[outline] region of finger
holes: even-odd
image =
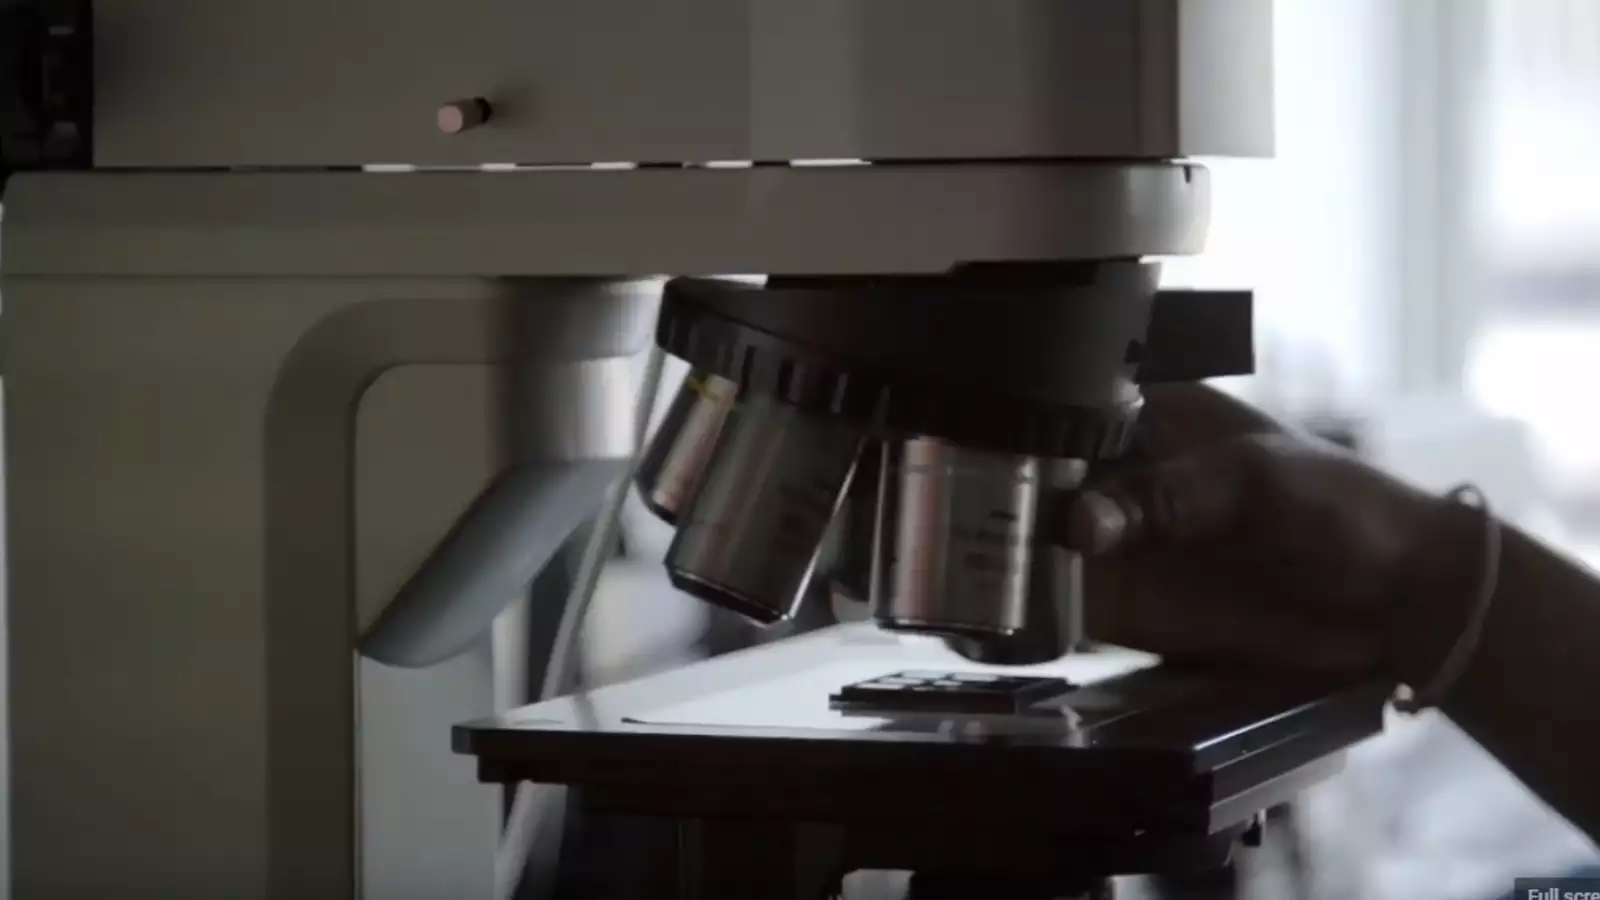
[[[1211,453],[1183,457],[1119,473],[1117,477],[1082,492],[1069,502],[1058,524],[1057,537],[1067,548],[1090,554],[1103,554],[1148,545],[1194,542],[1224,537],[1235,531],[1248,504],[1245,447],[1227,447]]]
[[[1058,535],[1058,541],[1068,549],[1091,555],[1101,555],[1111,552],[1123,543],[1130,528],[1129,513],[1112,498],[1098,491],[1090,490],[1077,494],[1068,504]]]

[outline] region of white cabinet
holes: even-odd
[[[445,4],[431,0],[100,0],[95,4],[96,66],[95,157],[100,166],[188,166],[647,162],[819,158],[919,159],[1057,157],[1166,157],[1202,154],[1264,154],[1271,148],[1271,0],[480,0]],[[441,104],[481,95],[494,105],[491,121],[457,134],[442,133],[435,115]]]

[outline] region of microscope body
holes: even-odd
[[[501,795],[445,739],[453,722],[504,713],[532,700],[583,541],[576,530],[537,578],[446,659],[401,669],[360,651],[477,496],[519,467],[625,460],[637,452],[634,400],[662,302],[662,277],[761,273],[807,285],[888,277],[940,278],[975,263],[1092,267],[1202,250],[1210,186],[1191,156],[1271,153],[1271,20],[1269,0],[1143,0],[1120,4],[706,0],[690,4],[498,2],[464,11],[425,3],[285,4],[256,0],[177,6],[110,0],[87,10],[61,3],[81,41],[43,47],[51,65],[88,67],[92,105],[29,120],[77,148],[10,177],[5,192],[4,279],[11,866],[14,897],[95,896],[134,886],[162,896],[403,897],[488,892],[501,833]]]

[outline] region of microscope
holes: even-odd
[[[1146,384],[1251,371],[1249,293],[1162,291],[1159,259],[1203,250],[1211,187],[1200,157],[1271,155],[1271,0],[810,0],[303,3],[34,0],[4,7],[3,263],[12,896],[394,897],[479,896],[822,897],[853,871],[911,871],[910,896],[1105,896],[1112,875],[1212,871],[1261,833],[1264,812],[1337,769],[1340,750],[1381,728],[1382,688],[1198,671],[1095,641],[1083,618],[1081,561],[1050,542],[1050,516],[1098,466],[1126,454]],[[602,688],[577,684],[571,648],[630,493],[676,531],[660,565],[674,588],[767,627],[834,599],[863,618]],[[648,404],[668,355],[690,370],[647,440]],[[638,854],[606,846],[606,822],[655,835]]]

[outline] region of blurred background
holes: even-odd
[[[1600,381],[1600,43],[1600,5],[1590,0],[1279,0],[1277,7],[1277,158],[1270,163],[1215,160],[1215,210],[1208,254],[1168,264],[1167,282],[1182,285],[1252,285],[1257,289],[1259,374],[1231,387],[1278,414],[1341,432],[1391,467],[1441,488],[1467,476],[1485,481],[1502,511],[1593,564],[1600,557],[1600,427],[1587,414],[1590,387]]]
[[[1510,520],[1600,568],[1600,253],[1600,0],[1277,0],[1276,19],[1278,155],[1270,162],[1215,161],[1215,204],[1209,253],[1167,266],[1169,285],[1256,288],[1259,375],[1225,385],[1278,415],[1339,440],[1388,470],[1433,490],[1475,480]],[[1513,876],[1561,874],[1600,864],[1596,848],[1542,805],[1446,721],[1428,715],[1392,721],[1386,734],[1357,749],[1344,775],[1306,795],[1292,813],[1293,834],[1247,864],[1240,892],[1251,897],[1478,899],[1504,895]],[[631,677],[749,638],[693,600],[671,591],[658,564],[671,532],[632,501],[623,525],[627,556],[607,569],[583,638],[586,680],[591,684]],[[637,607],[647,603],[657,629],[639,633]],[[674,368],[663,387],[663,404],[683,374]],[[0,870],[8,842],[0,830]]]
[[[1166,280],[1179,285],[1251,285],[1257,288],[1259,375],[1227,386],[1283,417],[1320,430],[1408,480],[1437,491],[1465,479],[1481,484],[1501,514],[1589,564],[1600,568],[1600,430],[1595,393],[1600,387],[1600,2],[1580,0],[1277,0],[1277,158],[1270,163],[1216,162],[1214,216],[1209,254],[1169,265]],[[1301,839],[1284,857],[1260,866],[1245,892],[1261,897],[1484,898],[1504,895],[1513,877],[1574,871],[1600,860],[1593,845],[1548,810],[1446,720],[1428,714],[1413,720],[1393,716],[1385,735],[1357,748],[1344,775],[1304,797],[1294,812]]]

